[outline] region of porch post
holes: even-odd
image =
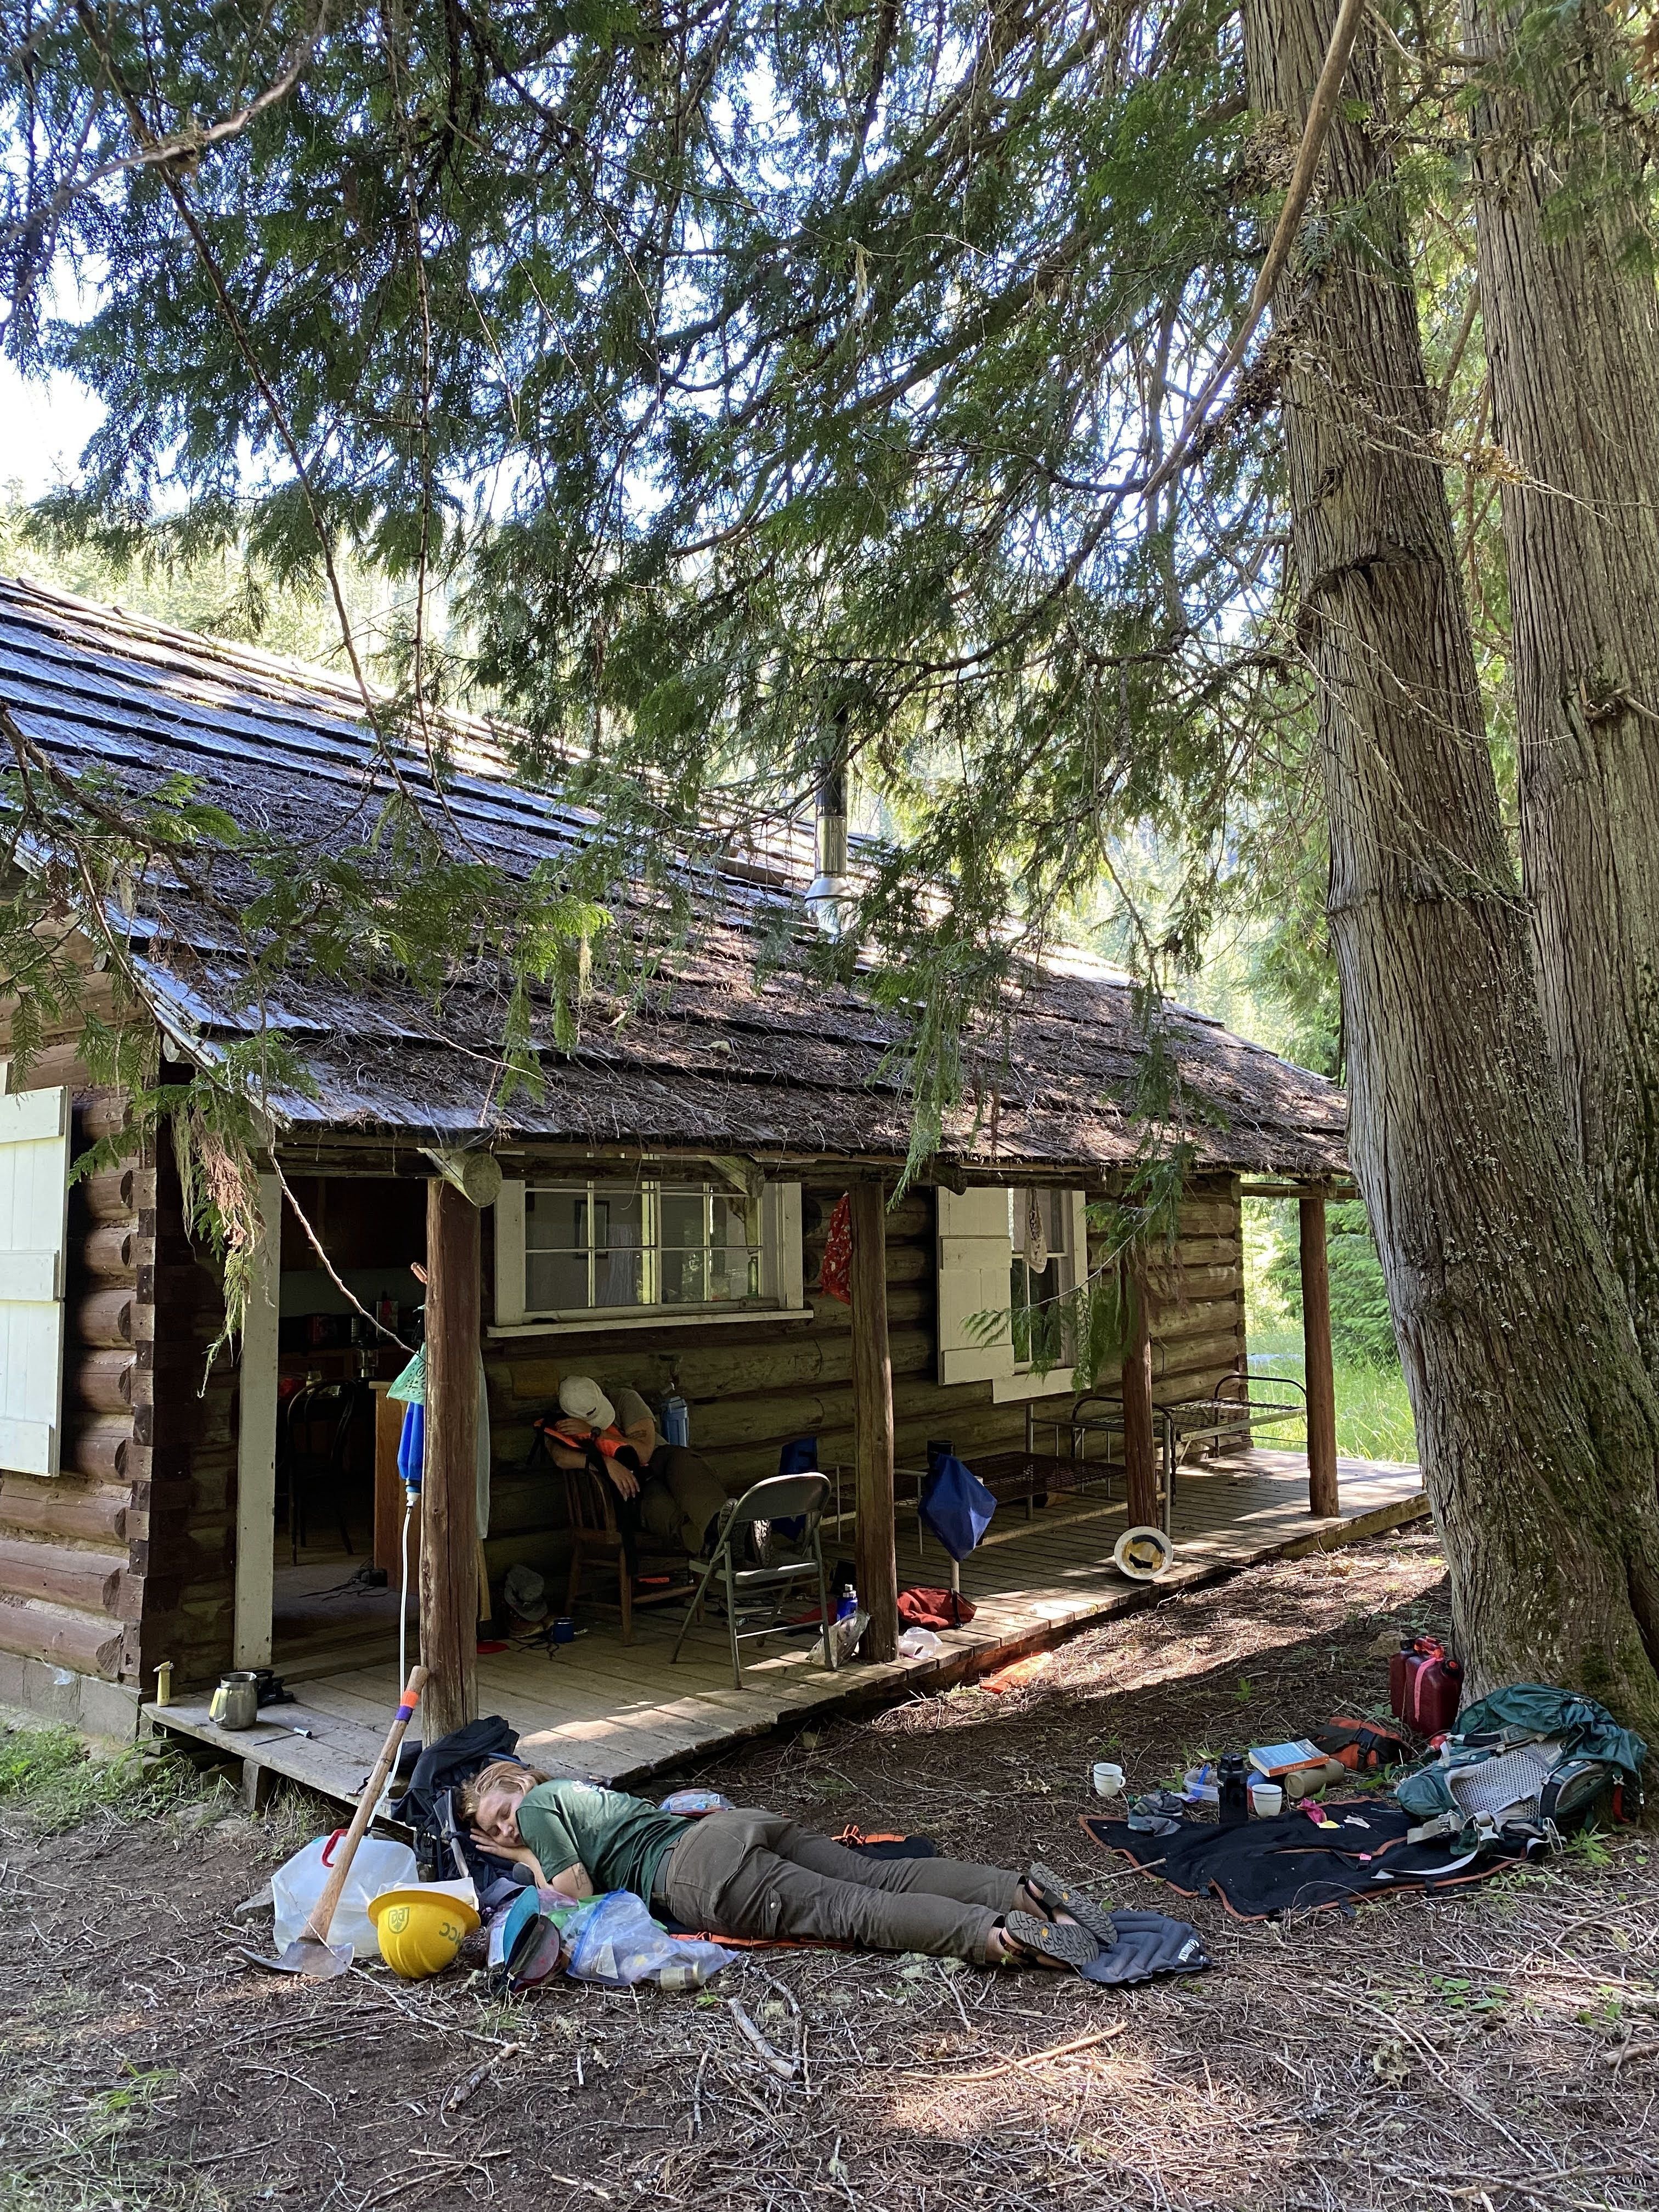
[[[278,1305],[282,1229],[282,1187],[276,1175],[257,1176],[262,1234],[252,1256],[252,1271],[239,1358],[239,1412],[232,1664],[238,1669],[267,1668],[272,1658],[275,1486],[278,1399]]]
[[[481,1237],[479,1209],[461,1191],[440,1176],[428,1184],[425,1425],[420,1575],[420,1650],[430,1676],[423,1698],[422,1740],[428,1744],[476,1717],[477,1366],[481,1310]]]
[[[1158,1522],[1158,1455],[1152,1414],[1152,1364],[1147,1289],[1144,1268],[1125,1261],[1123,1280],[1130,1302],[1130,1323],[1122,1364],[1121,1392],[1123,1413],[1127,1520],[1131,1525],[1150,1525]]]
[[[1307,1445],[1310,1513],[1320,1517],[1334,1517],[1339,1511],[1334,1389],[1327,1241],[1326,1201],[1322,1193],[1304,1194],[1298,1201],[1301,1285],[1304,1312],[1304,1364],[1307,1399]]]
[[[855,1555],[859,1600],[870,1616],[860,1651],[873,1662],[890,1662],[897,1656],[898,1625],[894,1493],[894,1423],[886,1293],[884,1185],[878,1180],[854,1181],[850,1188],[850,1276],[857,1517]]]

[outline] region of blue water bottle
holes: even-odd
[[[683,1397],[676,1394],[665,1401],[662,1411],[662,1431],[665,1440],[669,1445],[682,1448],[689,1448],[689,1406]]]

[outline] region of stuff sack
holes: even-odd
[[[1371,1772],[1407,1763],[1411,1754],[1404,1740],[1381,1723],[1370,1719],[1334,1715],[1321,1727],[1312,1730],[1309,1740],[1323,1753],[1352,1772]]]
[[[1437,1638],[1421,1636],[1402,1643],[1401,1649],[1389,1658],[1389,1698],[1391,1713],[1419,1735],[1431,1738],[1451,1728],[1457,1717],[1463,1677],[1463,1668]]]
[[[418,1879],[415,1853],[404,1844],[366,1835],[359,1844],[326,1936],[332,1944],[349,1942],[356,1959],[378,1956],[379,1937],[367,1910],[370,1900],[386,1890],[413,1885]],[[329,1836],[312,1839],[272,1876],[275,1942],[279,1952],[303,1934],[330,1877],[337,1850],[346,1832],[340,1828]]]
[[[648,1982],[668,1992],[699,1990],[717,1972],[735,1960],[737,1954],[704,1938],[673,1938],[652,1917],[638,1896],[629,1891],[605,1893],[573,1908],[564,1921],[562,1934],[571,1977],[617,1990]]]
[[[940,1455],[921,1487],[918,1508],[920,1520],[954,1559],[959,1560],[968,1556],[981,1541],[996,1511],[996,1499],[961,1460],[952,1455]]]

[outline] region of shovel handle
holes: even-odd
[[[375,1767],[364,1788],[349,1826],[334,1856],[329,1879],[310,1917],[301,1938],[325,1944],[358,1845],[368,1828],[430,1671],[418,1664],[411,1669],[400,1704]]]

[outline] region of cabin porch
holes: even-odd
[[[1089,1492],[1058,1498],[1025,1519],[1018,1506],[1004,1510],[962,1570],[962,1588],[979,1608],[972,1623],[945,1636],[940,1656],[852,1665],[833,1674],[807,1658],[808,1632],[784,1631],[744,1647],[745,1689],[732,1687],[724,1623],[708,1617],[692,1632],[678,1665],[669,1662],[683,1608],[677,1604],[636,1612],[634,1644],[623,1647],[616,1610],[585,1605],[574,1644],[516,1648],[477,1658],[478,1708],[501,1713],[520,1731],[524,1754],[550,1768],[617,1785],[679,1772],[732,1741],[809,1714],[867,1705],[988,1673],[1094,1621],[1155,1602],[1164,1594],[1286,1553],[1329,1547],[1380,1533],[1427,1511],[1415,1466],[1340,1460],[1337,1513],[1310,1516],[1306,1456],[1257,1447],[1183,1468],[1173,1513],[1176,1565],[1157,1586],[1127,1583],[1111,1565],[1112,1546],[1124,1522],[1124,1503]],[[342,1799],[353,1798],[372,1764],[398,1691],[396,1600],[388,1596],[379,1626],[291,1628],[280,1668],[297,1702],[264,1710],[254,1730],[227,1734],[209,1719],[205,1697],[144,1711],[152,1722],[240,1757],[251,1796],[280,1774]],[[896,1532],[900,1584],[944,1584],[949,1559],[902,1510]]]

